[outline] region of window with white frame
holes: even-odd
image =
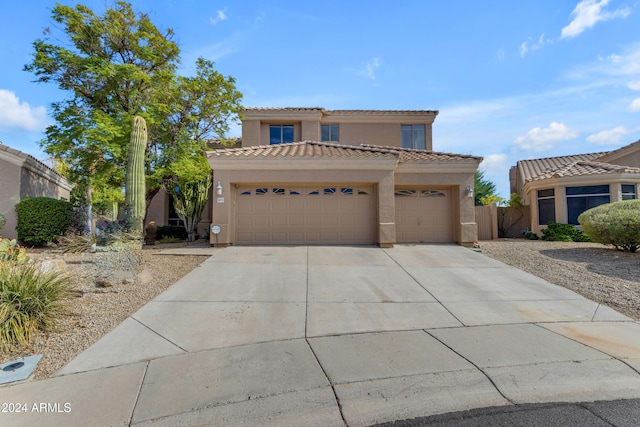
[[[424,150],[426,149],[425,134],[425,124],[412,124],[410,125],[401,125],[401,144],[402,148],[406,148]]]
[[[288,143],[294,142],[294,125],[270,125],[270,145]]]
[[[621,184],[622,196],[622,200],[632,200],[637,198],[636,188],[636,184]]]
[[[546,189],[537,191],[538,205],[538,225],[546,225],[551,221],[555,221],[555,193],[554,189]]]
[[[339,142],[339,124],[326,124],[321,126],[321,142]]]
[[[585,211],[592,208],[603,204],[610,203],[609,184],[603,184],[605,185],[586,186],[566,187],[567,215],[567,221],[569,224],[578,225],[578,216]]]

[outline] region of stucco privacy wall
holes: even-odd
[[[11,148],[0,143],[0,211],[6,218],[7,222],[1,233],[5,237],[16,238],[17,234],[15,228],[17,224],[17,218],[14,206],[24,197],[47,197],[58,199],[69,200],[73,184],[39,161],[27,154]]]

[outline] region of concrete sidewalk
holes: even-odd
[[[143,425],[279,425],[358,426],[488,407],[504,407],[503,415],[524,404],[551,402],[575,402],[640,398],[640,325],[609,308],[465,248],[451,245],[410,245],[386,249],[371,247],[234,247],[213,251],[213,256],[65,366],[55,378],[0,388],[0,402],[26,403],[24,413],[0,413],[0,425]],[[33,404],[50,404],[45,412],[35,411]]]

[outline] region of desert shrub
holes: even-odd
[[[640,247],[640,200],[627,200],[601,205],[586,211],[581,214],[578,219],[585,233],[595,242],[612,245],[618,249],[631,252],[636,252]]]
[[[0,267],[6,264],[19,264],[24,263],[28,261],[28,257],[26,254],[26,248],[22,246],[18,245],[16,239],[12,239],[4,238],[0,236]]]
[[[550,221],[547,226],[547,228],[542,230],[542,240],[551,241],[578,242],[586,242],[590,241],[589,237],[580,230],[569,224],[563,224]]]
[[[161,240],[166,237],[171,237],[186,240],[188,235],[186,230],[184,226],[173,226],[167,225],[169,226],[157,226],[157,232],[156,239]]]
[[[536,233],[531,231],[527,231],[524,235],[524,238],[530,240],[538,240],[539,238],[539,237]]]
[[[28,344],[33,332],[39,328],[51,328],[64,305],[63,300],[67,296],[68,286],[68,279],[55,271],[43,272],[37,264],[33,263],[12,265],[6,264],[0,266],[0,347],[6,347],[16,343],[22,345]]]
[[[58,238],[66,233],[72,223],[73,211],[73,207],[70,202],[44,197],[23,198],[16,206],[17,217],[17,227],[18,239],[29,245],[41,246],[45,245],[49,242],[56,242]]]
[[[2,214],[0,214],[0,230],[1,232],[6,223],[6,217]]]

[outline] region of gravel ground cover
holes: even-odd
[[[158,255],[159,250],[172,245],[146,246],[142,253],[142,264],[132,269],[129,256],[115,256],[106,253],[62,254],[51,251],[33,250],[27,251],[30,258],[66,272],[71,280],[71,292],[67,301],[68,307],[60,318],[57,327],[50,331],[38,331],[27,348],[13,348],[0,353],[0,363],[37,353],[43,355],[34,372],[33,379],[44,379],[49,377],[100,338],[205,260],[206,256],[184,256]]]
[[[636,320],[640,320],[640,253],[633,254],[619,251],[612,247],[594,243],[556,242],[536,241],[517,239],[503,239],[492,241],[481,241],[480,245],[483,254],[500,261],[535,275],[557,285],[567,288],[592,300],[605,305]]]
[[[184,256],[158,255],[159,250],[171,245],[145,247],[142,253],[142,264],[131,271],[126,258],[109,259],[103,254],[61,254],[48,251],[32,251],[28,254],[35,260],[51,263],[67,272],[72,283],[67,309],[55,330],[37,332],[28,348],[13,348],[0,354],[0,362],[34,354],[44,354],[34,373],[34,379],[47,379],[77,355],[205,260],[204,256]],[[599,244],[535,241],[511,239],[483,241],[479,244],[483,254],[542,278],[550,282],[570,289],[590,299],[606,305],[636,320],[640,320],[640,254],[625,253]]]

